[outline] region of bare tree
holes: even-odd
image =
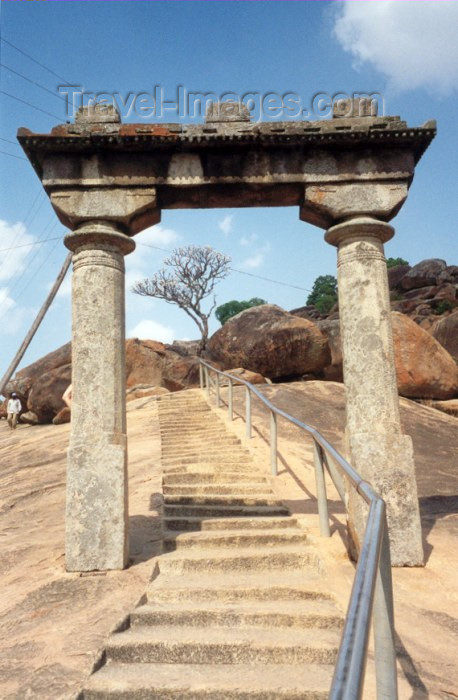
[[[201,305],[202,301],[212,293],[217,282],[226,277],[229,273],[230,258],[208,246],[189,246],[176,249],[164,261],[164,266],[171,269],[162,268],[151,278],[147,278],[136,283],[132,288],[133,292],[142,296],[148,296],[164,300],[169,303],[176,304],[191,317],[198,327],[201,334],[201,352],[205,349],[208,339],[208,320],[217,303],[214,296],[212,306],[208,312],[204,312]]]

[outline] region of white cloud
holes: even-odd
[[[388,77],[391,87],[398,90],[409,90],[424,87],[444,95],[452,92],[456,87],[458,76],[458,44],[456,33],[458,22],[458,2],[449,1],[425,0],[421,4],[396,0],[380,0],[369,2],[346,1],[333,3],[337,15],[334,26],[334,33],[343,48],[355,56],[357,65],[367,63]]]
[[[20,307],[9,294],[9,289],[3,286],[0,290],[0,319],[2,332],[7,335],[14,335],[20,331],[25,321],[36,315],[36,310],[26,307]]]
[[[261,267],[265,260],[265,254],[261,252],[247,258],[243,261],[241,266],[248,269],[255,269]]]
[[[219,229],[223,232],[225,236],[228,236],[229,234],[232,230],[232,225],[233,215],[226,215],[223,219],[218,222],[218,225]]]
[[[140,244],[155,246],[162,248],[166,248],[170,246],[181,239],[181,236],[175,231],[169,228],[165,228],[159,224],[148,228],[139,234],[134,239],[141,248],[144,247]]]
[[[271,247],[269,243],[267,243],[259,249],[257,253],[247,258],[241,263],[241,267],[248,269],[255,269],[260,267],[264,264],[265,260],[266,254],[270,251]]]
[[[25,267],[25,261],[30,252],[31,248],[28,244],[32,243],[36,240],[34,236],[28,233],[23,223],[19,222],[13,224],[9,224],[5,220],[0,220],[0,247],[2,251],[1,256],[2,263],[0,265],[0,280],[9,280],[24,271]],[[11,250],[4,250],[12,248]]]
[[[172,343],[175,337],[175,333],[173,329],[169,327],[148,319],[143,319],[133,328],[128,332],[128,337],[133,337],[141,339],[147,339],[154,340],[165,343]]]
[[[240,245],[245,247],[250,245],[257,241],[259,237],[257,234],[251,234],[251,235],[244,237],[240,238],[239,243]]]
[[[72,268],[71,266],[65,277],[60,287],[56,296],[56,299],[67,298],[71,296],[72,288]],[[49,282],[48,289],[50,290],[54,283],[55,282]]]

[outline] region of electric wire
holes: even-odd
[[[48,111],[36,106],[29,102],[7,92],[1,89],[0,92],[1,93],[11,98],[12,99],[24,104],[34,109],[54,118],[61,122],[63,118]]]
[[[51,69],[44,64],[40,62],[21,49],[11,42],[7,40],[3,37],[0,37],[0,40],[13,48],[41,67],[43,68],[51,74],[63,81],[68,85],[72,84],[71,83]]]
[[[28,159],[22,156],[20,156],[6,152],[2,150],[0,150],[0,152],[3,156],[4,155],[28,162]]]
[[[0,249],[0,253],[8,251],[15,250],[19,248],[29,247],[33,246],[40,245],[47,242],[58,240],[62,237],[59,236],[57,237],[53,237],[33,242],[14,246],[2,249]]]
[[[17,143],[17,140],[16,142],[9,139],[3,138],[5,137],[0,137],[0,140],[5,142],[9,143],[18,147],[20,147],[20,144]]]
[[[18,233],[14,241],[16,245],[9,248],[7,254],[0,264],[0,272],[11,257],[11,251],[18,247],[20,242],[26,233],[27,232],[27,228],[33,221],[44,203],[45,198],[42,199],[30,220],[29,218],[40,196],[44,192],[40,186],[36,195],[24,218],[22,229]],[[18,266],[12,274],[13,278],[18,270]]]
[[[261,280],[302,291],[310,292],[310,289],[304,288],[294,285],[269,278],[260,276],[253,273],[251,273],[234,268],[230,267],[229,269],[230,271],[256,278]],[[158,250],[162,252],[171,253],[173,252],[168,249],[163,248],[149,244],[138,242],[138,245]]]
[[[44,86],[34,80],[29,78],[21,73],[11,68],[5,64],[0,62],[0,67],[2,67],[32,84],[47,92],[58,99],[63,101],[67,104],[67,100],[60,95]]]

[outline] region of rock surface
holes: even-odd
[[[326,338],[316,326],[311,322],[288,313],[279,307],[271,304],[247,309],[231,319],[212,336],[208,344],[208,353],[212,359],[221,362],[223,368],[238,366],[258,373],[271,379],[283,377],[299,376],[308,373],[319,373],[329,364],[330,354]]]
[[[64,406],[56,415],[51,422],[55,425],[59,425],[69,423],[71,422],[71,410],[68,406]]]
[[[268,380],[260,374],[243,368],[230,368],[226,371],[232,375],[242,379],[252,384],[264,384],[268,383]],[[221,385],[228,385],[228,380],[221,379]]]
[[[71,364],[66,364],[50,370],[40,375],[33,383],[27,401],[27,408],[35,413],[40,423],[48,423],[66,406],[61,397],[71,382]]]
[[[142,384],[139,384],[129,388],[126,392],[126,401],[129,402],[139,399],[144,398],[164,395],[169,393],[169,390],[163,387],[154,386]]]
[[[402,289],[409,290],[437,284],[438,279],[440,274],[444,271],[447,266],[446,261],[441,259],[426,259],[415,265],[403,276],[399,283]]]
[[[4,466],[0,474],[0,525],[2,532],[0,623],[3,631],[0,641],[0,695],[7,700],[62,700],[76,697],[111,629],[130,612],[149,585],[160,538],[159,518],[155,510],[161,477],[159,433],[154,412],[155,400],[139,400],[128,405],[131,548],[131,563],[126,571],[84,576],[65,573],[63,565],[65,468],[68,426],[19,426],[15,434],[9,431],[4,421],[0,422],[0,452]],[[458,449],[455,419],[407,400],[401,400],[402,421],[414,441],[427,561],[426,569],[394,570],[397,643],[399,658],[400,700],[444,700],[452,697],[458,683],[454,637],[457,591],[456,573],[449,564],[457,558],[457,476],[452,457]],[[275,404],[318,428],[337,447],[343,445],[345,405],[344,386],[327,381],[266,386],[262,390]],[[282,467],[274,485],[280,497],[309,526],[317,528],[312,449],[296,427],[279,421],[279,450]],[[323,549],[330,546],[336,572],[336,583],[344,601],[348,600],[354,569],[346,560],[341,536],[345,529],[340,502],[331,486],[328,490],[333,532],[329,542],[315,536]],[[269,417],[253,402],[254,449],[264,450],[260,462],[268,475],[269,454],[264,438],[269,434]],[[234,389],[234,405],[241,414],[244,408],[244,388]],[[371,686],[373,664],[368,663],[368,697],[377,697]]]
[[[178,391],[188,387],[197,386],[199,382],[199,367],[197,357],[190,355],[183,355],[179,344],[176,348],[151,340],[128,339],[126,343],[126,388],[142,386],[155,387],[158,391],[151,390],[143,396],[156,395],[169,391]],[[62,394],[71,382],[71,342],[67,344],[19,371],[8,385],[5,391],[16,391],[25,410],[32,411],[36,416],[37,423],[51,423],[56,416],[59,423],[63,420],[67,422],[68,416],[64,413],[60,417],[59,413],[65,405],[62,399]],[[0,417],[6,417],[6,401],[0,407]]]
[[[184,357],[168,348],[162,343],[150,340],[128,339],[126,343],[126,384],[128,388],[140,384],[145,384],[163,387],[171,391],[176,391],[198,385],[199,381],[199,364],[196,356]]]
[[[436,340],[444,347],[455,360],[458,364],[458,311],[438,320],[433,326],[430,332]]]
[[[447,399],[456,396],[458,392],[458,371],[455,363],[449,353],[428,333],[406,316],[392,311],[393,335],[396,373],[399,392],[401,396],[413,398],[436,399]],[[342,381],[342,357],[340,333],[340,322],[336,320],[327,320],[318,322],[318,326],[327,336],[331,348],[332,360],[331,365],[325,369],[325,378],[334,381]]]
[[[447,399],[455,397],[458,392],[458,368],[452,357],[432,336],[407,317],[399,313],[393,312],[392,316],[397,380],[399,393],[403,396],[414,398],[424,398]]]

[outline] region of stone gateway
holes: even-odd
[[[41,180],[60,221],[73,231],[64,241],[73,254],[73,415],[68,470],[66,566],[69,571],[121,568],[127,563],[127,482],[124,365],[124,257],[136,248],[132,236],[159,221],[161,209],[232,207],[298,206],[301,219],[326,230],[325,241],[337,247],[344,380],[347,390],[347,440],[350,463],[377,489],[387,503],[393,565],[422,565],[423,555],[411,438],[402,434],[397,396],[387,276],[383,245],[395,234],[389,223],[405,202],[416,164],[435,135],[434,121],[413,129],[397,116],[341,116],[357,112],[356,105],[337,106],[331,121],[251,123],[243,110],[216,110],[204,124],[123,124],[113,107],[80,108],[74,124],[57,125],[49,134],[36,134],[25,128],[19,129],[18,139]],[[364,516],[350,494],[350,524],[356,546],[361,538]]]

